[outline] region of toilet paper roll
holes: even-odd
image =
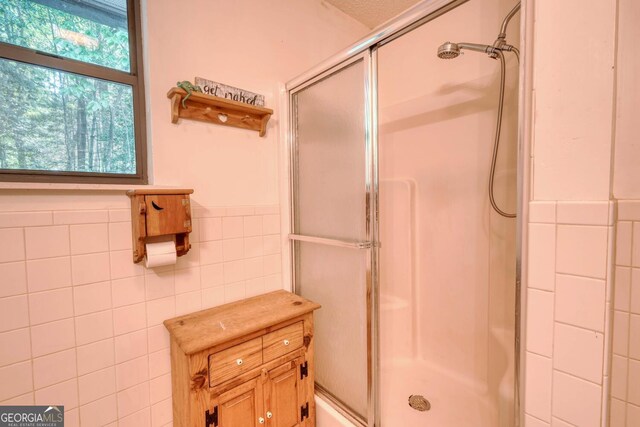
[[[177,257],[175,243],[172,241],[152,243],[146,244],[146,248],[145,267],[150,268],[174,264],[175,264]]]

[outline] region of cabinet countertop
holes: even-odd
[[[189,355],[241,337],[302,315],[320,308],[319,304],[312,302],[290,292],[282,290],[204,310],[166,320],[164,324],[172,337],[180,347],[184,353]]]

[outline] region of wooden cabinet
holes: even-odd
[[[299,368],[302,363],[302,359],[298,360],[273,369],[267,373],[267,381],[263,387],[263,391],[265,395],[266,411],[267,419],[270,420],[271,427],[291,427],[303,425],[301,420],[308,411],[307,401],[305,391],[301,386],[300,381]]]
[[[174,427],[315,427],[313,349],[313,311],[321,306],[296,295],[282,290],[268,294],[175,318],[164,322],[171,335],[171,350]]]
[[[182,256],[188,252],[191,246],[189,242],[189,235],[192,231],[190,200],[189,195],[193,193],[192,189],[138,189],[126,191],[131,200],[133,263],[141,262],[145,257],[148,238],[163,236],[174,236],[177,255]]]
[[[174,195],[157,195],[145,195],[144,199],[146,207],[146,233],[149,237],[173,234],[190,233],[192,230],[190,205],[190,199],[188,194]]]
[[[218,425],[223,426],[252,427],[256,427],[260,425],[260,417],[263,417],[264,412],[263,395],[262,391],[263,387],[260,378],[258,377],[219,395],[217,401],[213,402],[218,414]],[[210,424],[216,425],[212,417]],[[216,410],[214,409],[213,414],[216,414]]]

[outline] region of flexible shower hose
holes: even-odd
[[[501,134],[505,89],[506,67],[504,54],[502,50],[495,50],[500,60],[501,72],[499,101],[494,144],[491,167],[489,185],[489,199],[494,210],[500,215],[507,218],[515,218],[517,214],[513,214],[505,212],[499,208],[495,200],[494,193],[494,184],[495,172]],[[519,63],[519,52],[514,48],[512,50],[518,59]]]

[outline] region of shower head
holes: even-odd
[[[496,48],[488,45],[483,45],[471,43],[457,43],[447,42],[438,47],[437,56],[442,59],[453,59],[457,57],[461,54],[461,50],[465,49],[485,53],[490,55],[495,54]]]
[[[442,59],[454,59],[460,55],[460,47],[455,43],[447,42],[438,47],[437,56]]]
[[[519,0],[518,2],[507,15],[503,21],[499,35],[492,46],[472,43],[457,43],[447,42],[438,47],[437,56],[442,59],[452,59],[456,58],[461,54],[461,50],[464,49],[487,53],[491,59],[497,59],[500,51],[512,51],[518,55],[518,49],[506,43],[506,33],[509,22],[522,6]]]

